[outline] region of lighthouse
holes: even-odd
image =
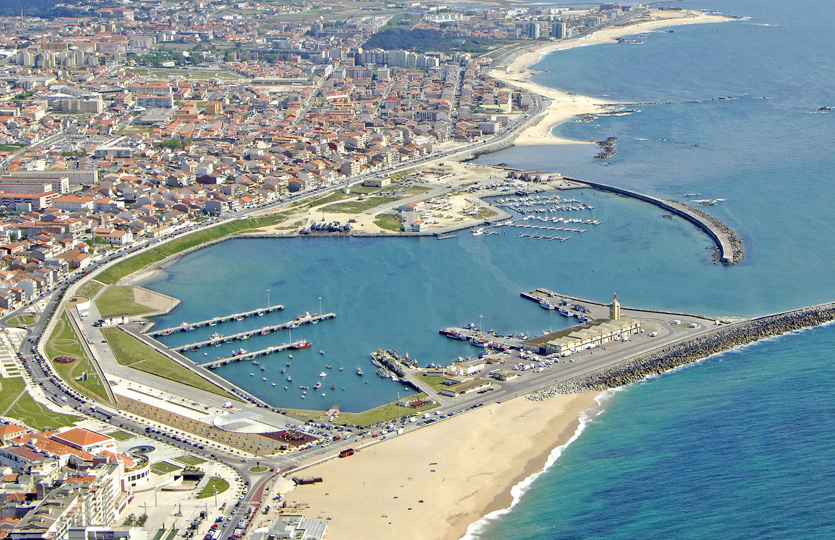
[[[621,316],[621,309],[620,304],[617,298],[617,294],[615,293],[612,301],[610,305],[609,314],[609,319],[614,320],[619,320]]]

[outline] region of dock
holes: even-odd
[[[487,332],[475,327],[462,328],[456,327],[449,327],[440,330],[439,333],[451,339],[455,339],[463,341],[470,341],[473,345],[486,348],[490,348],[502,350],[523,348],[523,340],[515,337],[498,335],[494,332]]]
[[[278,311],[284,310],[284,305],[277,305],[218,317],[202,321],[190,323],[185,322],[176,327],[158,330],[146,333],[152,337],[170,335],[177,332],[189,331],[206,326],[214,326],[218,324],[233,321],[239,321],[249,317],[260,316]]]
[[[257,335],[267,335],[274,331],[299,328],[303,324],[315,324],[321,321],[331,319],[336,317],[335,313],[331,312],[326,314],[306,314],[284,323],[266,326],[256,329],[237,333],[226,336],[221,336],[202,341],[170,348],[178,352],[194,350],[214,345],[218,345],[235,341],[243,341]]]
[[[282,344],[283,345],[273,346],[263,349],[234,356],[221,358],[211,362],[200,364],[200,366],[210,369],[236,362],[253,360],[258,357],[268,355],[286,350],[294,350],[309,347],[310,345],[306,340],[300,340],[295,342]]]

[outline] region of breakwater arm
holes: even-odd
[[[681,203],[667,200],[630,190],[597,182],[572,178],[563,177],[567,180],[587,185],[593,188],[618,194],[644,201],[659,207],[690,222],[706,233],[715,242],[718,253],[718,261],[724,264],[735,264],[741,261],[745,254],[740,237],[728,226],[710,214]]]
[[[588,391],[599,391],[638,382],[647,378],[737,347],[805,328],[815,327],[835,320],[835,302],[832,302],[756,318],[720,327],[710,333],[669,346],[658,351],[642,355],[600,372],[576,378],[530,394],[528,399],[537,400],[546,399],[552,395]]]

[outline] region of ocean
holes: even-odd
[[[828,68],[835,12],[816,0],[703,0],[677,3],[747,17],[735,22],[677,27],[648,34],[641,44],[582,47],[545,56],[537,81],[564,90],[642,104],[626,116],[602,116],[590,123],[569,122],[556,128],[562,136],[594,141],[617,136],[618,154],[606,160],[593,159],[594,152],[545,146],[517,147],[479,159],[484,163],[506,163],[619,185],[671,199],[724,199],[706,209],[736,229],[744,239],[747,256],[741,265],[727,267],[710,263],[709,240],[685,221],[662,219],[663,212],[639,202],[588,190],[565,193],[594,207],[590,215],[603,222],[563,243],[522,239],[508,229],[499,235],[474,237],[464,232],[451,240],[332,238],[232,240],[181,258],[148,287],[182,298],[183,304],[159,324],[172,325],[266,305],[267,301],[286,305],[286,311],[237,323],[239,329],[288,320],[308,310],[337,312],[337,319],[294,331],[292,337],[310,339],[314,346],[293,356],[276,355],[260,360],[266,371],[246,363],[223,367],[219,373],[277,406],[361,410],[407,394],[403,385],[374,376],[367,353],[382,347],[413,355],[423,365],[479,353],[479,349],[438,336],[438,328],[474,323],[500,331],[536,333],[565,326],[568,321],[519,297],[521,291],[542,287],[605,302],[616,292],[624,304],[712,315],[758,315],[835,299],[835,237],[831,215],[835,158],[829,147],[835,113],[814,113],[821,106],[835,106],[835,73]],[[485,540],[563,538],[832,538],[835,501],[831,493],[833,410],[831,353],[835,327],[825,326],[744,347],[610,394],[603,414],[585,420],[583,431],[545,473],[515,490],[518,502],[508,513],[474,526],[472,536]],[[289,341],[288,334],[253,337],[245,346],[251,350]],[[314,383],[325,372],[324,394],[302,395],[297,386]],[[222,349],[188,354],[199,362],[228,351]],[[353,373],[358,365],[367,372],[361,379]],[[198,338],[199,330],[175,339]]]
[[[654,31],[639,44],[584,47],[547,55],[536,67],[543,70],[536,82],[572,92],[635,102],[672,102],[664,105],[642,105],[631,115],[600,117],[592,123],[570,122],[556,128],[561,135],[586,141],[618,136],[618,154],[604,162],[582,154],[560,151],[557,170],[682,201],[687,193],[701,193],[698,197],[727,199],[708,209],[743,235],[748,256],[741,265],[713,273],[703,267],[686,268],[679,285],[693,296],[708,297],[712,307],[745,315],[833,300],[832,266],[835,261],[831,213],[833,153],[825,147],[835,118],[816,109],[835,103],[833,71],[825,69],[824,51],[833,47],[833,11],[818,1],[718,0],[676,3],[746,17],[745,21],[671,28],[674,32]],[[835,343],[835,326],[828,325],[749,345],[610,394],[603,414],[587,420],[581,434],[537,480],[516,488],[517,503],[510,511],[472,526],[469,537],[483,540],[685,538],[832,538],[835,533],[835,500],[831,488],[835,467],[831,352]],[[554,169],[542,148],[519,148],[481,158],[484,163],[501,162]],[[631,277],[639,259],[622,271]]]

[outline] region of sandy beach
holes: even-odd
[[[528,80],[536,72],[528,67],[539,61],[548,52],[583,46],[607,43],[615,43],[617,38],[660,28],[688,24],[724,22],[735,19],[689,10],[679,11],[653,11],[651,17],[642,22],[627,26],[605,28],[581,39],[545,42],[520,50],[505,68],[493,70],[490,75],[508,84],[523,88],[549,98],[551,103],[542,120],[521,133],[515,141],[515,145],[554,144],[594,144],[589,142],[570,140],[558,137],[550,133],[554,126],[572,118],[587,114],[597,114],[605,111],[605,106],[617,103],[613,100],[601,100],[597,98],[564,92],[539,85]]]
[[[325,480],[321,484],[297,487],[287,498],[310,505],[304,512],[307,517],[329,519],[327,537],[344,540],[407,538],[411,540],[457,540],[466,534],[468,526],[490,512],[510,507],[512,501],[511,488],[529,476],[543,469],[551,451],[570,440],[579,426],[579,415],[592,407],[592,415],[598,406],[592,393],[559,396],[539,403],[521,397],[498,405],[493,404],[361,450],[349,458],[333,460],[304,471],[303,475],[321,476]]]

